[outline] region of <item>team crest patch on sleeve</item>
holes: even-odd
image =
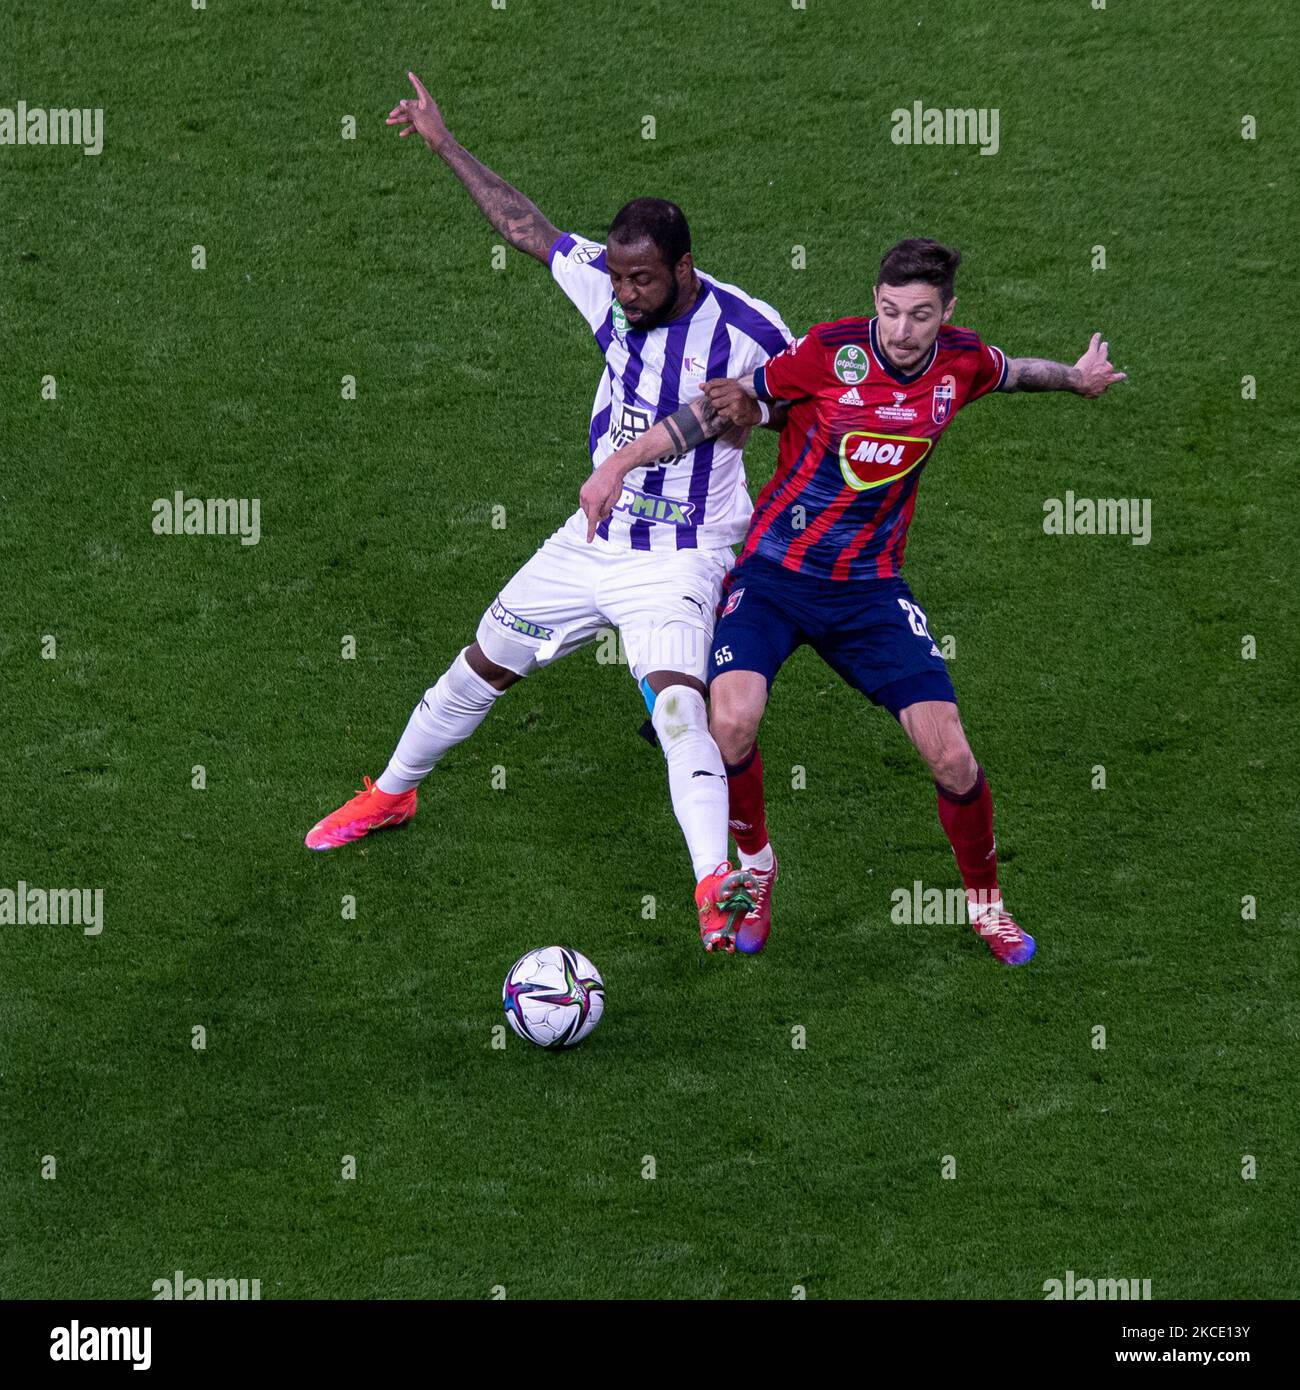
[[[869,373],[868,359],[865,349],[855,343],[839,348],[834,360],[834,372],[838,379],[846,385],[854,386],[865,380]]]
[[[934,386],[932,394],[932,418],[935,423],[941,424],[945,422],[952,410],[955,396],[955,377],[951,374],[947,374]]]
[[[572,264],[579,265],[587,264],[595,260],[602,254],[603,248],[598,245],[579,245],[571,254],[569,259]]]
[[[739,604],[745,591],[743,586],[732,591],[723,607],[721,616],[725,617],[735,611]]]

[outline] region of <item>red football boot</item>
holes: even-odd
[[[737,929],[735,939],[736,949],[742,953],[755,954],[763,950],[770,934],[772,918],[772,889],[778,875],[779,865],[774,855],[771,870],[748,869],[758,883],[754,894],[755,906],[742,920]]]
[[[974,930],[985,942],[994,956],[1004,964],[1015,966],[1026,963],[1035,955],[1036,945],[1034,939],[1025,932],[1005,910],[1000,903],[971,915],[971,924]]]
[[[368,777],[364,777],[364,788],[338,809],[317,823],[307,835],[305,841],[307,848],[320,851],[336,848],[361,838],[373,830],[402,824],[415,814],[417,807],[417,791],[413,788],[404,793],[389,794],[382,791]]]
[[[695,901],[699,916],[701,939],[707,952],[720,950],[732,954],[736,948],[736,933],[740,920],[754,908],[757,885],[755,875],[749,870],[733,869],[729,861],[724,861],[716,870],[698,883],[695,893]]]

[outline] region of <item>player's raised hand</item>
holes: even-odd
[[[404,127],[399,133],[403,139],[413,131],[419,134],[431,150],[435,150],[451,138],[437,104],[417,76],[408,70],[408,75],[417,96],[399,101],[388,116],[386,123],[390,125],[399,124]]]
[[[745,392],[737,380],[722,378],[708,380],[703,384],[702,391],[710,406],[719,415],[733,425],[745,429],[752,428],[761,422],[761,413],[757,401]]]
[[[615,462],[617,453],[605,461],[592,472],[580,490],[580,506],[588,518],[587,542],[593,542],[600,523],[612,514],[612,510],[622,494],[624,473],[622,468]]]
[[[1075,370],[1080,377],[1076,392],[1087,399],[1101,396],[1112,384],[1127,379],[1126,373],[1115,371],[1108,357],[1109,342],[1102,341],[1100,333],[1093,333],[1088,348],[1075,364]]]

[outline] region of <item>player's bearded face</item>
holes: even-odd
[[[642,332],[656,328],[672,317],[681,302],[683,277],[689,282],[691,267],[687,257],[675,266],[667,266],[653,243],[642,242],[626,247],[608,245],[606,262],[613,291],[623,310],[632,329]]]
[[[671,317],[677,306],[680,295],[676,279],[670,275],[661,300],[657,305],[651,307],[641,304],[637,313],[625,308],[630,324],[641,331],[648,331],[660,325]]]
[[[882,347],[893,365],[905,373],[919,367],[929,354],[942,324],[951,319],[956,298],[944,305],[941,293],[936,287],[924,282],[912,282],[899,286],[882,285],[876,287],[877,332]]]

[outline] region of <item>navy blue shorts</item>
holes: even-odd
[[[849,684],[895,715],[912,703],[925,700],[957,702],[946,664],[929,632],[926,616],[901,578],[842,581],[802,575],[755,554],[733,570],[715,629],[709,681],[732,669],[762,673],[770,689],[777,672],[798,646],[807,644]]]

